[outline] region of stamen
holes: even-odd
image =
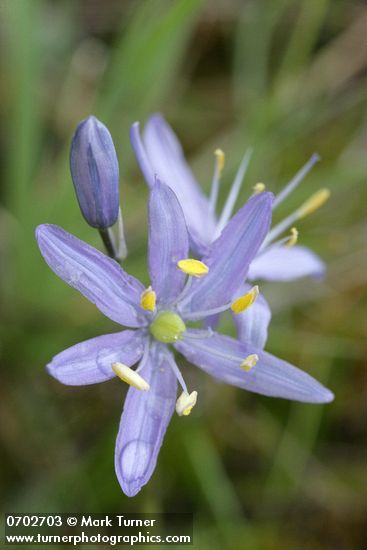
[[[219,190],[220,179],[224,166],[225,160],[225,156],[224,152],[220,149],[216,149],[214,153],[215,157],[216,157],[213,178],[211,187],[210,200],[209,198],[210,203],[210,207],[213,213],[215,212]]]
[[[164,352],[164,355],[167,360],[169,365],[174,373],[185,394],[189,394],[188,393],[187,387],[180,370],[179,369],[171,353],[166,349]]]
[[[188,276],[186,282],[186,283],[182,291],[179,295],[174,301],[171,305],[172,307],[183,301],[191,287],[193,279],[193,277],[192,276]]]
[[[258,253],[257,257],[261,256],[261,255],[270,250],[278,249],[280,247],[284,245],[287,246],[294,246],[292,245],[297,243],[293,241],[294,235],[292,230],[294,229],[297,233],[297,238],[298,236],[298,232],[296,228],[293,228],[292,227],[291,234],[276,241],[271,244],[267,245],[264,249],[262,246],[260,250]],[[291,240],[292,244],[288,244]]]
[[[183,392],[177,400],[176,405],[176,411],[179,416],[188,416],[195,405],[197,401],[197,391],[194,391],[190,394]]]
[[[290,237],[288,239],[285,244],[287,247],[291,247],[295,245],[297,243],[298,239],[299,232],[298,231],[294,226],[290,231],[291,233]]]
[[[204,276],[209,272],[209,268],[202,262],[198,260],[192,259],[183,259],[178,261],[177,265],[180,270],[188,275],[200,278]]]
[[[119,378],[123,381],[137,389],[144,391],[148,391],[150,388],[149,384],[135,371],[130,368],[122,363],[116,362],[112,364],[112,369]]]
[[[258,355],[256,354],[252,354],[248,356],[247,356],[245,360],[241,363],[240,368],[248,372],[256,365],[259,359]]]
[[[259,194],[265,191],[266,187],[264,183],[258,182],[260,183],[256,183],[253,187],[254,194]]]
[[[220,148],[216,149],[214,153],[216,157],[216,163],[218,170],[220,176],[222,172],[224,167],[225,161],[225,154]]]
[[[231,308],[234,313],[238,314],[244,311],[250,307],[255,301],[259,294],[259,288],[256,284],[256,286],[252,287],[250,291],[234,301],[231,305]]]
[[[260,250],[262,250],[271,242],[287,229],[294,224],[294,222],[312,213],[323,205],[327,201],[330,196],[330,191],[327,189],[321,189],[313,195],[299,208],[272,228],[264,240]]]
[[[186,320],[195,321],[200,320],[205,318],[225,311],[230,308],[232,304],[228,303],[222,306],[219,306],[215,308],[207,310],[203,310],[195,312],[188,312],[184,311],[185,301],[180,303],[178,308],[182,316]]]
[[[156,293],[153,291],[151,286],[150,286],[142,292],[140,300],[140,306],[145,310],[150,311],[154,311],[156,306]]]
[[[217,356],[219,358],[232,361],[236,363],[240,366],[241,366],[243,362],[244,362],[243,357],[237,355],[233,355],[222,352],[214,347],[211,347],[210,351],[211,355]],[[200,342],[196,342],[194,346],[198,349],[202,349],[203,351],[207,351],[207,347],[205,346],[200,346]],[[185,335],[185,340],[190,340],[188,339],[192,338],[192,334],[188,330]]]
[[[142,358],[139,363],[137,368],[136,368],[135,372],[138,373],[144,368],[148,360],[150,351],[150,340],[148,337],[144,346],[144,350]]]
[[[252,154],[252,149],[248,149],[245,154],[243,158],[239,168],[232,185],[230,192],[228,196],[221,215],[218,223],[216,229],[215,233],[214,238],[218,237],[229,220],[231,216],[234,207],[249,164]]]
[[[330,191],[327,189],[320,189],[305,202],[298,210],[298,218],[302,218],[314,212],[318,209],[329,199],[330,195]]]
[[[313,167],[320,159],[320,157],[318,154],[314,153],[308,161],[296,174],[283,189],[275,198],[273,202],[272,208],[274,209],[285,200],[288,195],[295,190],[308,173]]]
[[[261,255],[270,250],[278,249],[280,247],[284,245],[288,247],[291,247],[295,245],[298,241],[298,237],[299,233],[297,229],[294,226],[290,231],[290,235],[289,235],[278,240],[269,245],[268,244],[265,248],[261,247],[260,251],[258,253],[257,257],[261,256]]]
[[[197,329],[195,330],[195,334],[191,333],[190,335],[190,339],[199,339],[197,340],[205,339],[209,338],[213,336],[213,331],[211,327],[208,327],[208,329],[201,330]]]

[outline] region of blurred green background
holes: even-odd
[[[1,61],[0,126],[2,180],[0,213],[1,361],[0,416],[2,510],[8,511],[79,512],[193,511],[195,515],[195,547],[230,549],[362,549],[367,547],[367,396],[365,290],[367,275],[366,239],[367,169],[367,4],[361,0],[0,0]],[[253,159],[239,203],[244,201],[258,180],[277,192],[315,150],[323,159],[276,216],[284,216],[322,185],[331,188],[332,197],[325,207],[299,224],[300,242],[312,246],[328,263],[328,276],[323,282],[304,280],[286,284],[265,284],[261,286],[274,311],[267,349],[313,374],[336,392],[335,402],[325,407],[299,404],[257,396],[219,384],[189,365],[183,366],[191,387],[199,391],[199,402],[190,417],[172,419],[153,479],[136,498],[128,499],[120,490],[113,468],[114,441],[126,389],[118,380],[83,388],[64,387],[48,376],[43,367],[53,355],[78,341],[119,329],[77,293],[54,276],[43,261],[34,242],[34,227],[41,222],[54,222],[100,248],[99,235],[85,224],[78,210],[68,169],[68,148],[77,122],[92,113],[108,125],[115,142],[121,166],[121,195],[129,252],[125,268],[146,282],[146,188],[129,147],[128,130],[134,120],[144,121],[151,112],[161,111],[178,133],[202,187],[209,190],[215,147],[225,149],[227,161],[223,177],[222,202],[245,148],[254,147]]]

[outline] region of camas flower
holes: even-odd
[[[184,212],[190,236],[190,244],[193,251],[200,255],[207,253],[212,243],[219,235],[230,219],[251,157],[251,152],[247,151],[241,163],[220,216],[216,217],[216,207],[220,177],[224,164],[224,153],[218,149],[214,152],[216,159],[210,199],[203,193],[185,159],[181,145],[172,129],[160,114],[155,114],[148,119],[141,139],[138,122],[132,125],[130,135],[132,145],[138,162],[148,185],[152,187],[157,177],[172,188],[178,198]],[[293,226],[296,221],[311,213],[323,204],[329,196],[329,190],[321,189],[293,213],[270,230],[252,263],[247,276],[251,280],[287,281],[306,276],[319,277],[323,275],[325,270],[324,262],[307,247],[296,245],[298,232],[292,227],[291,235],[274,242],[281,234]],[[298,185],[320,157],[315,153],[274,200],[272,208],[276,208]],[[254,188],[254,193],[262,193],[265,188],[264,184],[258,183]]]
[[[35,232],[42,256],[54,272],[91,301],[110,319],[130,328],[118,333],[101,336],[73,346],[57,355],[48,366],[49,373],[62,383],[70,385],[92,384],[110,379],[116,375],[131,385],[127,394],[116,443],[115,466],[118,479],[124,492],[129,496],[135,496],[152,475],[165,432],[175,408],[179,415],[188,415],[197,400],[197,392],[189,391],[171,350],[170,345],[191,362],[221,381],[261,394],[314,403],[325,403],[333,399],[332,393],[307,374],[264,351],[250,334],[246,344],[209,330],[189,328],[190,323],[231,307],[239,311],[251,303],[251,296],[242,296],[233,302],[232,298],[241,286],[251,263],[267,233],[271,218],[272,194],[266,193],[252,197],[231,220],[201,261],[189,259],[189,238],[182,209],[173,191],[158,180],[150,192],[148,260],[151,286],[147,289],[136,279],[125,272],[118,263],[55,225],[40,225]],[[183,391],[176,402],[177,382]],[[137,370],[130,368],[137,363]]]
[[[189,232],[191,249],[198,255],[208,254],[213,242],[219,236],[230,220],[251,156],[250,150],[245,153],[220,216],[216,217],[216,206],[219,189],[220,178],[224,165],[224,154],[219,148],[215,152],[216,159],[210,198],[204,195],[185,159],[181,145],[172,129],[160,114],[155,114],[147,120],[142,139],[140,135],[139,123],[132,124],[130,134],[131,142],[139,165],[149,187],[153,187],[156,176],[170,186],[178,198],[185,216]],[[311,213],[322,205],[329,198],[329,190],[321,189],[295,211],[270,230],[252,261],[247,274],[247,280],[288,281],[307,276],[319,278],[326,272],[324,262],[313,252],[306,247],[297,245],[298,231],[292,226],[298,220]],[[242,313],[233,315],[239,340],[246,342],[251,332],[257,343],[264,347],[267,337],[267,328],[271,318],[271,309],[261,293],[253,306]],[[299,184],[319,159],[315,153],[278,195],[273,202],[272,210],[282,203]],[[204,326],[216,327],[220,317],[219,313],[208,317],[204,322]],[[255,195],[265,192],[265,184],[257,183],[253,190]],[[290,228],[292,232],[284,238],[277,239]],[[244,285],[241,292],[250,292],[250,286]]]

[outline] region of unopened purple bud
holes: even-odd
[[[70,155],[70,166],[71,174],[80,208],[88,224],[96,228],[103,229],[111,226],[117,221],[119,209],[119,167],[115,148],[109,131],[95,116],[91,116],[79,123],[72,141]]]

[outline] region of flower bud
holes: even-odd
[[[72,141],[70,153],[70,167],[72,179],[81,211],[88,224],[96,228],[103,229],[110,227],[117,221],[119,209],[119,167],[115,148],[110,134],[107,128],[98,120],[94,116],[90,116],[78,125]]]

